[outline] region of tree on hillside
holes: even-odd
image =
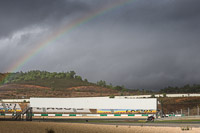
[[[97,85],[102,87],[106,87],[106,81],[101,80],[97,82]]]
[[[83,79],[85,80],[83,81],[88,83],[88,80],[87,79]]]
[[[110,84],[105,87],[107,87],[111,89],[113,89],[113,86],[110,82]]]
[[[70,71],[69,74],[70,74],[70,78],[74,78],[76,74],[75,71]]]
[[[120,91],[124,89],[123,86],[115,86],[114,89]]]
[[[76,74],[75,79],[81,80],[79,81],[82,81],[82,77],[77,75]]]

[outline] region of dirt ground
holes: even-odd
[[[18,121],[20,122],[8,121],[0,121],[0,132],[3,133],[47,133],[51,131],[54,131],[54,133],[162,133],[180,133],[184,132],[189,133],[198,133],[200,132],[200,128],[193,128],[186,131],[184,131],[179,127],[157,127],[129,126],[109,125],[101,125],[87,124],[69,123],[65,123],[45,122],[26,122]]]

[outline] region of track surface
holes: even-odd
[[[54,122],[61,122],[78,123],[96,124],[103,125],[113,125],[130,126],[147,126],[170,127],[196,127],[200,128],[200,122],[196,122],[180,123],[155,123],[151,122],[147,123],[137,123],[138,120],[147,120],[144,118],[112,118],[80,118],[68,118],[64,119],[33,119],[33,121],[37,121]],[[100,122],[95,122],[95,121],[99,121]],[[126,122],[127,121],[129,122]]]
[[[44,118],[46,119],[38,118],[34,118],[33,121],[39,121],[54,122],[73,122],[80,123],[81,120],[82,122],[85,121],[89,122],[96,121],[105,121],[109,123],[109,121],[111,122],[116,121],[120,121],[118,122],[123,121],[135,121],[142,120],[146,120],[146,118],[133,118],[135,119],[131,118],[64,118],[60,119],[56,118]]]
[[[95,117],[81,118],[44,118],[40,117],[42,118],[35,118],[31,119],[34,121],[38,121],[51,122],[77,122],[78,124],[78,121],[87,121],[85,120],[92,121],[135,121],[142,120],[146,120],[146,118],[99,118]],[[1,118],[0,121],[12,121],[12,119],[10,118]]]
[[[147,120],[144,118],[61,118],[63,119],[55,118],[44,118],[46,119],[40,118],[34,118],[33,121],[48,122],[60,122],[65,123],[63,122],[72,123],[84,123],[91,124],[106,125],[110,125],[127,126],[146,126],[163,127],[195,127],[200,128],[200,122],[196,122],[180,123],[171,122],[169,123],[156,123],[151,122],[147,123],[137,123],[137,121],[142,120]],[[10,121],[13,119],[0,119],[0,121]]]
[[[93,124],[108,125],[114,125],[129,126],[147,126],[162,127],[196,127],[200,128],[200,123],[183,123],[185,124],[181,123],[90,123]]]
[[[37,121],[54,122],[58,122],[81,123],[93,124],[106,125],[113,125],[130,126],[147,126],[170,127],[196,127],[200,128],[200,122],[196,122],[180,123],[155,123],[151,122],[147,123],[137,123],[137,121],[142,120],[147,120],[144,118],[112,118],[77,118],[79,119],[75,118],[57,119],[51,119],[47,118],[49,119],[35,119],[32,121]],[[100,122],[95,122],[95,121],[99,121]],[[129,122],[126,122],[127,121]]]

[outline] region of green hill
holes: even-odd
[[[61,73],[53,72],[41,71],[35,70],[37,71],[21,72],[12,73],[2,74],[0,75],[2,80],[2,84],[22,84],[35,85],[47,87],[57,89],[61,89],[78,86],[85,86],[94,85],[93,83],[89,83],[86,78],[84,81],[81,76],[75,75],[77,74],[73,71],[67,72],[59,72]],[[7,75],[6,78],[5,77],[4,79],[5,75]]]
[[[143,93],[139,90],[129,90],[122,86],[112,86],[112,84],[108,85],[107,85],[105,81],[101,80],[96,83],[92,83],[78,75],[73,71],[67,72],[51,72],[35,70],[35,71],[24,72],[8,73],[1,73],[0,75],[1,83],[0,88],[1,94],[0,92],[0,97],[5,98],[18,98],[27,97],[25,98],[34,97],[74,97],[95,96],[106,96],[123,95],[128,95],[139,94]]]

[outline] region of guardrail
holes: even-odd
[[[64,116],[68,117],[73,116],[82,117],[86,116],[87,117],[102,117],[100,116],[104,117],[102,116],[112,117],[119,116],[124,117],[128,116],[126,117],[130,116],[135,117],[146,117],[154,115],[152,114],[32,114],[32,116],[54,116],[52,117],[58,116],[62,116],[66,117]],[[183,115],[179,114],[175,115],[168,114],[165,116],[172,117],[182,117],[185,115],[181,114]],[[0,116],[12,116],[12,114],[0,114]],[[26,114],[23,115],[26,116]]]

